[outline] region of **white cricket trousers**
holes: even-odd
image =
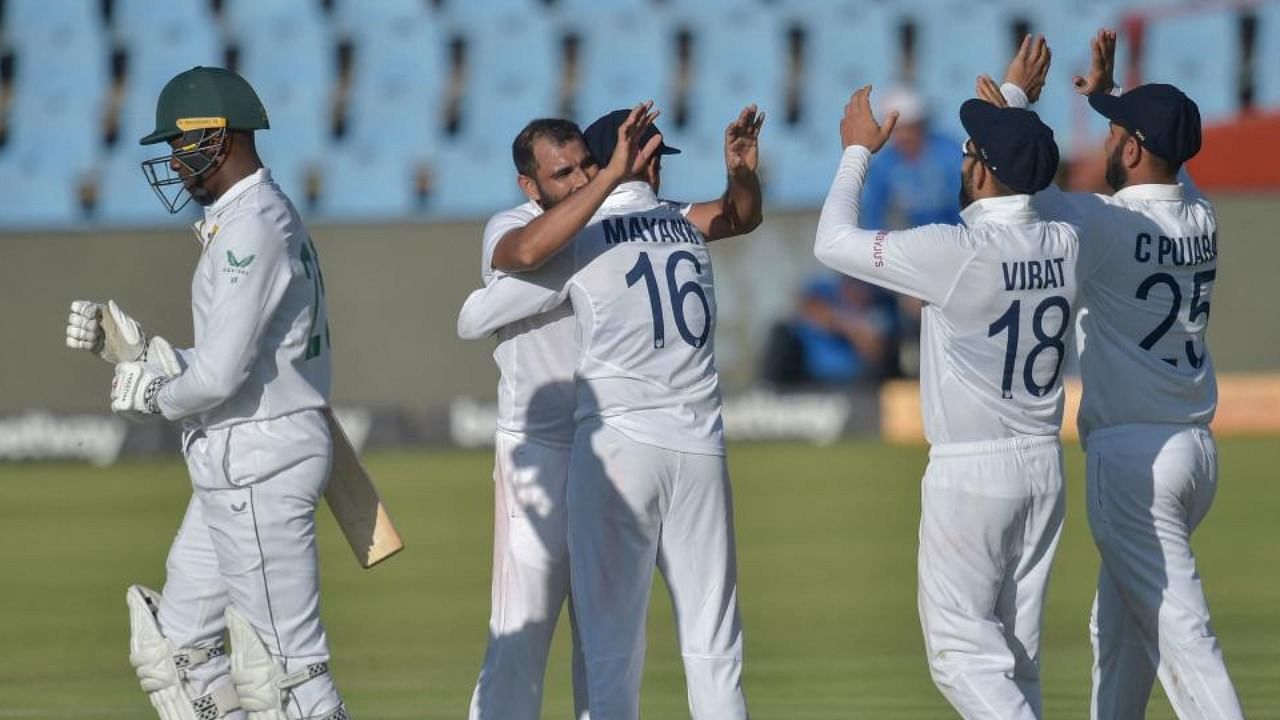
[[[569,451],[500,431],[495,436],[494,492],[495,496],[493,569],[488,647],[470,705],[469,720],[536,720],[540,718],[546,665],[555,626],[570,591],[570,577],[566,499]],[[575,716],[581,720],[587,717],[586,672],[576,626],[573,630],[573,681]],[[570,601],[570,621],[574,624],[574,607]]]
[[[683,453],[637,442],[597,421],[579,423],[572,452],[568,497],[572,590],[587,666],[591,720],[634,720],[639,717],[639,697],[645,653],[646,621],[654,568],[658,567],[669,587],[693,720],[745,720],[748,716],[741,681],[743,642],[737,595],[737,580],[730,485],[724,456]]]
[[[166,561],[166,576],[158,618],[162,632],[178,647],[208,647],[221,641],[226,626],[223,612],[230,603],[249,621],[272,654],[282,662],[286,674],[329,659],[329,649],[319,613],[319,582],[316,544],[315,512],[330,474],[332,443],[323,411],[308,410],[266,421],[244,423],[195,435],[188,443],[185,453],[194,493]],[[332,711],[342,700],[328,672],[295,687],[286,711],[290,718],[305,718]],[[196,693],[204,693],[212,681],[228,682],[229,660],[225,655],[192,670]]]
[[[1201,425],[1129,424],[1094,430],[1087,438],[1087,502],[1089,523],[1102,560],[1090,627],[1094,650],[1092,716],[1096,720],[1142,718],[1157,674],[1179,719],[1222,720],[1244,718],[1211,623],[1189,536],[1210,510],[1217,488],[1217,450],[1211,432]]]
[[[918,605],[930,670],[935,684],[962,717],[969,719],[1028,720],[1041,717],[1040,630],[1051,565],[1063,525],[1065,507],[1061,445],[1056,436],[1030,436],[987,442],[934,445],[923,481],[918,561]]]

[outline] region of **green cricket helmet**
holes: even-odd
[[[190,190],[202,186],[204,177],[217,167],[217,160],[225,142],[227,131],[253,131],[270,128],[266,112],[255,91],[243,77],[225,68],[198,66],[177,75],[164,86],[157,101],[155,129],[139,141],[142,146],[177,141],[172,153],[144,161],[142,167],[146,178],[171,214],[182,209],[192,197]]]

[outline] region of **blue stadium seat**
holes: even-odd
[[[230,34],[237,35],[252,32],[257,28],[294,23],[309,27],[324,24],[326,20],[320,0],[223,0],[222,14]]]
[[[765,193],[770,204],[779,207],[813,207],[821,203],[830,184],[841,151],[837,125],[851,93],[861,85],[872,84],[882,91],[897,82],[900,57],[897,41],[897,15],[882,6],[854,1],[832,2],[797,0],[779,8],[778,23],[785,33],[794,25],[804,30],[803,71],[801,81],[800,116],[794,125],[787,124],[786,107],[771,108],[761,139],[762,169]],[[780,64],[789,63],[784,47]]]
[[[195,36],[198,42],[204,31],[215,28],[216,20],[211,11],[208,0],[167,0],[158,3],[153,0],[113,0],[112,19],[113,30],[130,45],[141,41],[166,39],[169,44],[179,44]]]
[[[329,143],[336,61],[328,28],[314,17],[308,20],[271,16],[252,26],[242,26],[237,39],[240,44],[239,71],[255,89],[266,109],[271,129],[259,135],[259,147],[266,161],[282,170],[314,162]],[[288,178],[282,174],[285,186],[289,185]]]
[[[318,211],[326,218],[345,220],[371,220],[403,217],[414,213],[418,209],[414,185],[414,167],[402,158],[392,153],[384,152],[374,146],[350,144],[328,155],[323,167],[323,182]]]
[[[71,225],[78,221],[81,215],[76,193],[78,178],[55,165],[45,162],[46,158],[10,150],[0,155],[0,195],[0,229],[9,230],[60,227]]]
[[[21,30],[10,34],[15,56],[9,143],[11,150],[33,158],[46,157],[56,153],[58,163],[71,162],[75,171],[80,172],[90,168],[102,143],[105,93],[109,79],[109,52],[97,14],[83,10],[84,3],[43,3],[50,6],[44,10],[26,0],[19,0],[7,9],[6,23]],[[82,7],[81,11],[72,13],[72,5]]]
[[[917,24],[916,49],[916,84],[929,100],[934,128],[954,137],[965,137],[958,116],[959,106],[974,96],[975,78],[984,72],[999,78],[1016,48],[1012,31],[1012,19],[1007,8],[976,3],[946,3],[913,15]]]
[[[102,20],[99,3],[86,1],[20,0],[6,0],[3,4],[3,25],[6,37],[9,42],[19,47],[33,43],[41,44],[53,37],[55,46],[65,45],[57,36],[81,36],[92,33],[102,34]]]
[[[603,9],[614,11],[621,9],[641,10],[650,13],[658,13],[663,9],[659,6],[655,6],[652,0],[554,0],[553,7],[567,20],[571,20],[583,14]]]
[[[416,23],[423,17],[435,18],[430,11],[431,5],[427,0],[378,0],[372,3],[365,0],[338,0],[333,7],[332,16],[335,31],[339,34],[362,42],[371,34],[381,33],[386,24],[405,21]]]
[[[713,199],[723,194],[726,186],[722,131],[682,131],[672,128],[664,128],[664,141],[681,150],[681,154],[662,157],[662,180],[659,193],[662,197],[677,201],[694,202]]]
[[[1119,28],[1121,9],[1104,3],[1074,4],[1051,2],[1013,9],[1011,18],[1028,22],[1033,33],[1044,33],[1053,53],[1049,76],[1044,90],[1034,109],[1055,132],[1055,138],[1064,157],[1077,152],[1090,150],[1099,130],[1096,113],[1089,107],[1087,99],[1077,93],[1071,83],[1072,76],[1085,74],[1090,64],[1090,40],[1101,27]],[[1123,68],[1126,57],[1125,41],[1121,41],[1117,49],[1117,68]],[[996,81],[1001,81],[1006,62],[988,72]]]
[[[1257,8],[1258,31],[1254,62],[1255,84],[1255,103],[1261,107],[1268,109],[1280,108],[1280,3],[1268,3]]]
[[[695,5],[675,12],[672,19],[676,27],[685,28],[693,34],[692,69],[689,126],[691,130],[721,137],[725,126],[747,104],[754,103],[766,111],[779,112],[784,104],[787,67],[786,44],[787,27],[772,14],[756,5],[741,0],[733,4],[725,2],[705,7]]]
[[[499,209],[515,206],[526,200],[516,184],[517,174],[512,164],[509,141],[500,142],[478,139],[455,142],[445,146],[435,155],[432,170],[434,182],[432,193],[428,200],[428,210],[433,216],[443,218],[484,217]]]
[[[200,217],[200,206],[192,202],[177,215],[169,214],[150,186],[141,168],[141,161],[167,153],[167,147],[144,147],[133,144],[119,146],[104,162],[98,180],[98,201],[93,219],[103,224],[138,227],[189,224]]]
[[[1147,23],[1142,61],[1143,82],[1168,82],[1178,86],[1199,105],[1202,118],[1206,123],[1227,119],[1238,112],[1238,86],[1239,54],[1237,49],[1238,10],[1227,9],[1214,11],[1191,13],[1153,20]]]
[[[224,66],[223,43],[218,27],[211,23],[203,23],[176,33],[165,32],[161,33],[146,32],[137,34],[127,46],[125,96],[120,119],[120,142],[133,143],[154,129],[155,107],[162,88],[174,76],[197,65]]]
[[[468,79],[462,104],[462,135],[470,139],[507,144],[529,119],[557,114],[556,102],[561,73],[559,34],[543,12],[512,12],[472,21],[460,22],[457,27],[467,42]]]
[[[829,134],[836,128],[851,93],[863,85],[872,84],[883,89],[900,81],[898,76],[901,57],[897,41],[897,17],[879,5],[868,5],[856,2],[838,2],[830,4],[819,4],[813,12],[806,13],[798,18],[806,32],[807,44],[804,73],[803,123],[808,130]]]
[[[542,0],[485,0],[481,3],[474,0],[443,0],[439,7],[441,14],[454,21],[487,20],[509,15],[521,16],[533,12],[544,15],[548,12]]]
[[[763,188],[769,206],[780,208],[812,208],[821,205],[831,184],[841,153],[841,147],[835,121],[823,132],[807,131],[788,126],[780,122],[771,126],[767,123],[761,142],[761,168]]]
[[[424,157],[439,135],[442,124],[443,90],[448,70],[446,42],[429,15],[419,10],[411,15],[386,17],[381,24],[366,24],[360,31],[360,41],[355,44],[352,84],[347,106],[347,140],[376,145],[393,152],[416,157]]]
[[[676,66],[674,29],[664,13],[651,7],[585,7],[566,19],[566,26],[580,35],[579,74],[576,109],[579,120],[584,124],[608,112],[652,98],[658,108],[668,112],[666,122],[670,123],[672,81]],[[619,38],[643,38],[643,41],[619,43]]]

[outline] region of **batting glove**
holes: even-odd
[[[158,403],[159,392],[170,379],[160,369],[141,362],[125,362],[117,365],[111,391],[111,409],[113,413],[131,420],[140,421],[160,414]]]
[[[71,348],[90,351],[105,361],[114,364],[144,359],[148,343],[146,335],[139,324],[119,308],[113,300],[105,306],[89,301],[77,300],[72,303],[66,331],[66,345]]]

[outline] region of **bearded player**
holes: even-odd
[[[539,315],[500,328],[494,357],[500,369],[498,427],[495,437],[495,529],[490,638],[470,709],[470,718],[538,718],[547,656],[557,617],[570,591],[565,496],[576,403],[572,376],[577,357],[574,319],[568,303]],[[589,149],[575,123],[558,119],[537,119],[524,128],[513,143],[513,158],[527,203],[494,216],[485,227],[481,274],[486,286],[504,274],[534,270],[565,246],[587,223],[624,176],[677,151],[663,144],[651,125],[657,114],[648,103],[608,115],[609,122],[596,125],[596,146]],[[730,185],[720,199],[691,205],[671,204],[713,238],[747,233],[760,223],[757,138],[764,117],[749,106],[726,130],[726,165]],[[577,717],[587,716],[586,678],[579,636],[575,630],[573,644],[573,681]]]

